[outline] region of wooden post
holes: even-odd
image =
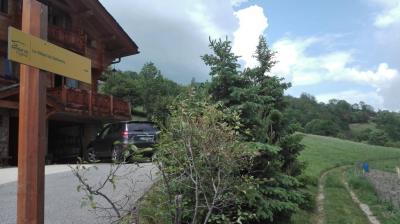
[[[92,103],[93,98],[93,94],[91,90],[88,91],[89,95],[88,107],[89,109],[89,115],[92,116],[93,114],[93,101]]]
[[[17,224],[44,224],[44,178],[45,148],[46,134],[45,130],[46,108],[46,87],[45,82],[46,76],[37,69],[26,65],[21,65],[20,76],[20,98],[19,121],[19,138],[18,161],[18,190],[17,213]],[[22,31],[46,39],[47,35],[47,6],[40,3],[35,0],[23,0]]]
[[[110,113],[112,117],[114,114],[114,99],[113,95],[110,95]]]

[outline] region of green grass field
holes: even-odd
[[[400,149],[370,145],[329,137],[310,135],[305,135],[302,142],[306,147],[300,156],[300,160],[306,162],[307,166],[303,175],[310,179],[308,188],[309,192],[315,197],[317,193],[317,184],[319,176],[325,171],[335,167],[346,165],[354,165],[366,161],[370,161],[372,168],[377,168],[386,167],[386,169],[394,169],[395,165],[399,160],[392,160],[395,158],[400,158]],[[326,223],[363,223],[365,220],[362,214],[352,202],[344,187],[340,182],[340,172],[335,170],[326,177],[325,193],[326,191],[325,205]],[[312,212],[300,211],[293,219],[293,223],[312,223],[313,216]],[[351,211],[349,214],[344,211]]]
[[[400,169],[400,159],[398,158],[395,159],[387,160],[383,162],[384,161],[374,161],[370,163],[370,166],[375,169],[377,169],[388,172],[392,172],[395,173],[396,171],[396,167],[399,167]]]
[[[350,195],[347,191],[341,179],[344,169],[336,169],[327,175],[325,185],[325,202],[326,224],[340,224],[345,223],[360,224],[364,224],[368,223],[368,219],[364,216],[362,212],[357,205],[353,203]]]
[[[365,129],[377,130],[376,124],[372,122],[368,123],[358,123],[350,124],[350,131],[354,134],[360,134],[361,132],[367,130]]]
[[[313,178],[317,178],[324,171],[331,168],[343,165],[347,165],[364,162],[364,161],[383,160],[387,160],[396,158],[400,158],[400,149],[387,147],[375,146],[330,137],[310,135],[305,135],[302,143],[307,147],[301,154],[299,159],[307,163],[307,167],[304,174]],[[378,162],[374,163],[378,165]]]

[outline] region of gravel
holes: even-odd
[[[377,193],[379,198],[383,200],[392,204],[395,208],[399,209],[400,207],[400,179],[397,174],[382,171],[376,170],[371,170],[371,171],[365,174],[368,180],[371,182],[375,189]]]
[[[102,214],[90,212],[87,207],[81,208],[81,200],[84,195],[82,192],[77,192],[78,181],[73,175],[71,171],[65,169],[66,166],[54,167],[53,172],[47,172],[45,184],[45,224],[90,224],[97,223],[101,224],[110,223],[109,220],[100,217]],[[114,199],[118,199],[127,194],[133,195],[131,203],[133,203],[143,195],[152,185],[156,180],[156,175],[157,171],[154,165],[150,164],[141,164],[139,167],[132,164],[123,166],[119,175],[127,174],[123,180],[119,180],[117,188],[115,190],[110,186],[105,189],[105,193]],[[15,170],[9,169],[6,171],[0,169],[0,179],[7,179],[6,184],[0,184],[0,224],[12,224],[16,223],[16,216],[17,182],[9,182],[16,179],[16,174]],[[106,176],[110,166],[107,164],[98,164],[98,170],[93,169],[87,177],[91,183],[97,183],[102,180],[102,177]]]

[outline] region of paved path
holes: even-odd
[[[46,167],[45,200],[45,224],[79,224],[108,223],[110,222],[100,218],[92,212],[89,212],[87,208],[81,208],[81,199],[84,193],[76,191],[78,183],[77,179],[72,174],[69,167],[64,165],[50,166]],[[138,167],[132,164],[124,166],[121,170],[120,175],[130,173],[126,177],[125,181],[121,181],[116,190],[113,190],[111,186],[106,189],[107,194],[111,194],[113,198],[117,198],[122,195],[129,193],[133,195],[133,201],[137,200],[146,191],[151,187],[155,180],[156,168],[151,164],[142,164]],[[9,169],[0,169],[0,224],[12,224],[16,223],[16,203],[17,185],[16,180],[17,168],[11,168]],[[99,182],[106,174],[109,170],[109,164],[100,164],[97,171],[93,169],[87,177],[93,183]],[[134,185],[134,193],[128,186]]]

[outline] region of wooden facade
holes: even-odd
[[[47,41],[91,59],[92,63],[92,81],[91,85],[50,73],[45,72],[47,89],[46,112],[48,121],[67,122],[72,122],[76,125],[81,125],[122,120],[129,120],[131,116],[131,105],[122,99],[98,93],[98,87],[99,79],[105,69],[122,57],[138,54],[138,47],[135,43],[101,4],[98,0],[38,0],[48,6]],[[7,57],[8,27],[12,26],[21,30],[22,16],[22,0],[0,0],[0,111],[9,111],[10,120],[18,116],[19,102],[19,95],[20,65],[9,61]],[[11,122],[9,129],[13,129]]]
[[[54,74],[47,74],[48,117],[51,119],[54,115],[58,118],[57,113],[72,116],[89,116],[93,119],[126,120],[130,118],[130,104],[118,98],[97,93],[97,83],[104,69],[120,58],[138,53],[138,48],[134,41],[130,38],[114,19],[97,0],[40,0],[49,7],[48,24],[48,41],[62,47],[89,58],[92,60],[92,76],[93,84],[89,85]],[[7,47],[8,27],[11,26],[21,29],[22,0],[0,0],[0,108],[16,109],[18,102],[18,88],[19,72],[18,65],[7,60]]]

